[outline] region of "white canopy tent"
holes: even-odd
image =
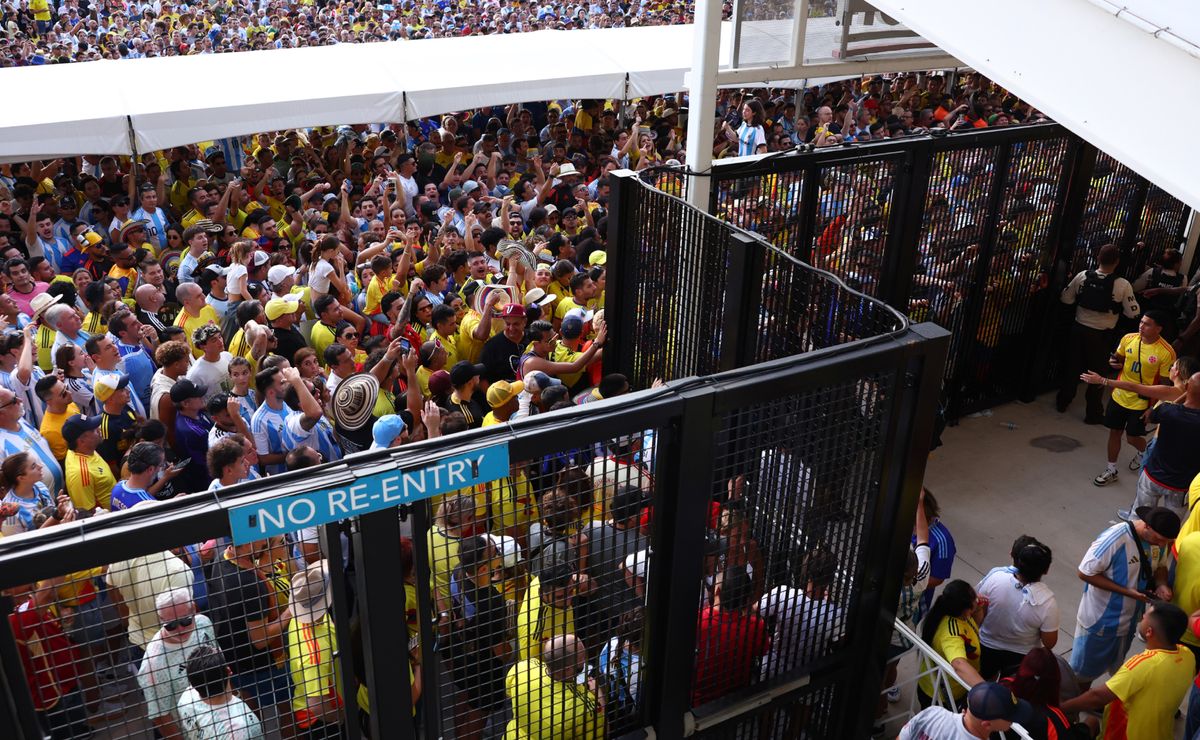
[[[0,162],[85,154],[130,154],[207,140],[296,127],[342,124],[395,122],[484,106],[535,100],[583,98],[629,99],[684,90],[693,55],[694,29],[691,25],[560,31],[333,46],[28,67],[0,71],[10,100],[34,101],[29,107],[13,107],[0,115]],[[795,68],[755,81],[738,81],[737,86],[764,84],[795,88],[806,81],[786,79]],[[897,59],[880,58],[840,75],[889,71],[897,66]],[[721,27],[720,64],[728,64],[731,24]]]
[[[1186,129],[1200,118],[1200,97],[1194,95],[1200,75],[1200,20],[1194,0],[1123,0],[1120,6],[1104,0],[1011,0],[1001,3],[978,0],[870,0],[877,7],[1043,111],[1064,126],[1194,208],[1200,210],[1200,149],[1187,143]]]
[[[531,100],[574,98],[629,98],[682,90],[693,38],[689,25],[601,30],[559,31],[320,47],[29,67],[0,71],[10,99],[32,101],[31,106],[13,107],[0,116],[0,162],[80,154],[131,154],[131,145],[144,152],[205,140],[287,128],[353,123],[385,123],[479,107]]]

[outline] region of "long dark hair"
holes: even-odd
[[[975,599],[975,591],[969,583],[963,580],[954,580],[947,583],[940,596],[934,601],[930,610],[923,619],[921,636],[923,641],[928,644],[932,644],[934,635],[943,618],[948,617],[958,617],[965,611],[971,608]]]

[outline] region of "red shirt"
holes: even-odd
[[[696,707],[749,685],[755,665],[755,659],[765,655],[769,648],[770,640],[766,622],[756,615],[723,610],[706,607],[699,615],[696,662],[691,702],[692,706]]]
[[[9,616],[10,623],[26,675],[35,707],[39,711],[45,711],[56,706],[63,696],[72,692],[77,686],[76,663],[79,659],[76,649],[65,635],[58,618],[47,609],[38,609],[31,599]]]

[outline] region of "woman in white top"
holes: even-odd
[[[312,264],[309,270],[308,282],[313,303],[322,296],[331,293],[339,297],[346,293],[345,267],[344,259],[339,258],[340,243],[335,236],[325,236],[313,246]]]
[[[95,416],[99,408],[94,396],[92,384],[92,372],[94,365],[90,356],[76,345],[68,343],[60,346],[54,353],[55,368],[63,372],[63,381],[71,395],[73,401],[83,414]]]
[[[992,569],[980,582],[976,590],[981,601],[986,600],[986,614],[980,625],[980,641],[982,646],[981,675],[988,680],[1014,673],[1027,653],[1036,647],[1054,648],[1058,639],[1059,611],[1053,592],[1041,580],[1050,567],[1052,556],[1050,548],[1031,537],[1023,535],[1014,542],[1011,554],[1014,565]]]
[[[741,107],[742,123],[735,132],[726,120],[723,124],[723,130],[729,141],[737,143],[737,156],[747,156],[766,151],[767,145],[766,137],[763,127],[765,120],[765,111],[760,101],[751,98]]]
[[[226,274],[226,291],[231,311],[240,302],[249,298],[246,285],[248,281],[248,267],[256,249],[255,242],[248,240],[239,240],[232,245],[229,252],[230,265]]]

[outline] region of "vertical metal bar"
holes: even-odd
[[[718,369],[722,371],[743,367],[751,363],[755,356],[762,296],[762,283],[766,249],[763,241],[738,233],[730,237],[730,250],[724,319]]]
[[[1072,276],[1070,268],[1081,226],[1097,152],[1095,147],[1072,135],[1069,142],[1048,235],[1050,254],[1046,262],[1047,287],[1034,296],[1031,315],[1045,317],[1042,321],[1028,320],[1023,346],[1035,348],[1017,386],[1018,400],[1031,403],[1037,395],[1049,385],[1054,356],[1060,346],[1054,339],[1066,325],[1064,307],[1059,300],[1059,293]]]
[[[858,646],[859,654],[846,656],[851,664],[861,668],[855,682],[868,690],[860,692],[856,711],[848,713],[852,725],[848,737],[867,737],[873,720],[900,591],[903,568],[896,565],[905,562],[918,497],[924,476],[950,334],[932,323],[916,325],[904,341],[909,345],[900,355],[897,369],[899,393],[893,397],[878,486],[877,503],[871,515],[862,560],[864,565],[858,608],[849,611],[858,615],[857,624],[849,625],[848,634],[864,635]]]
[[[9,727],[15,734],[12,740],[42,740],[44,735],[39,724],[22,664],[8,618],[0,618],[0,727]],[[9,597],[0,597],[0,606],[4,615],[10,614],[12,605]]]
[[[897,183],[898,191],[893,200],[892,216],[893,224],[889,227],[882,273],[885,282],[878,296],[899,311],[907,315],[917,257],[934,150],[932,141],[914,142],[914,146],[907,154],[903,172]]]
[[[678,740],[685,736],[686,715],[690,708],[691,676],[695,658],[697,606],[700,602],[709,494],[713,485],[713,439],[718,421],[714,417],[713,394],[708,390],[683,391],[685,399],[684,413],[665,429],[659,443],[663,444],[662,474],[655,479],[653,548],[647,585],[648,600],[645,620],[647,627],[645,697],[658,740]]]
[[[605,310],[606,322],[614,340],[607,345],[602,361],[605,373],[621,372],[634,383],[633,356],[642,349],[636,346],[636,330],[633,324],[634,318],[627,301],[615,298],[624,298],[637,284],[637,270],[641,259],[640,250],[635,230],[638,224],[637,211],[642,185],[638,182],[636,173],[629,170],[614,170],[610,175],[611,190],[609,223],[616,226],[608,235],[607,253],[611,261],[615,261],[615,269],[610,268],[607,279],[612,287],[605,294],[614,296],[614,300],[606,300]]]
[[[812,263],[812,248],[816,238],[815,230],[818,202],[820,195],[820,168],[814,160],[813,155],[810,153],[801,160],[803,172],[802,192],[796,232],[797,240],[790,254],[802,261]]]
[[[422,685],[421,705],[424,711],[425,738],[442,738],[441,685],[437,650],[433,649],[437,641],[435,625],[439,617],[431,592],[432,581],[428,535],[432,521],[431,502],[426,500],[414,504],[411,509],[413,520],[412,532],[414,564],[416,584],[419,637],[421,648],[421,661],[420,665]]]
[[[997,148],[988,201],[988,207],[982,231],[981,249],[975,267],[975,274],[969,287],[961,330],[963,340],[959,344],[959,353],[969,353],[973,350],[986,297],[986,288],[990,270],[990,263],[996,242],[1001,209],[1006,192],[1006,183],[1012,151],[1012,143],[1004,143]],[[949,406],[948,417],[957,418],[963,414],[962,384],[965,373],[973,371],[972,363],[960,359],[956,364],[956,371],[947,391]]]
[[[411,692],[406,670],[398,669],[408,657],[404,589],[396,577],[401,573],[398,517],[395,509],[387,509],[361,516],[355,543],[359,606],[363,636],[365,670],[370,699],[370,725],[372,738],[399,738],[403,740],[417,740],[412,715]]]
[[[1137,277],[1133,272],[1136,260],[1135,251],[1149,189],[1149,181],[1139,175],[1135,175],[1136,186],[1131,203],[1128,216],[1119,245],[1121,249],[1121,273],[1125,278],[1132,280]]]
[[[320,527],[321,551],[329,562],[330,588],[332,599],[332,611],[338,651],[337,659],[340,672],[346,716],[344,726],[349,740],[358,740],[362,737],[358,720],[355,693],[357,683],[353,657],[353,638],[350,626],[350,616],[353,610],[345,580],[344,557],[341,539],[341,523],[334,523]]]

